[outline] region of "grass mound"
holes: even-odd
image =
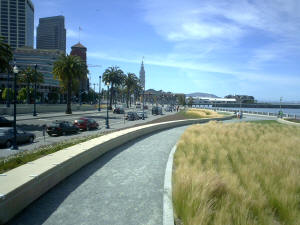
[[[225,116],[223,115],[218,113],[212,110],[202,109],[190,109],[181,112],[188,118],[219,118]]]
[[[300,148],[300,128],[273,123],[248,123],[226,124],[211,122],[204,125],[195,125],[188,129],[183,135],[179,143],[174,160],[175,170],[173,174],[173,201],[175,214],[185,225],[208,224],[214,225],[229,224],[249,225],[262,224],[282,224],[291,225],[300,224]]]

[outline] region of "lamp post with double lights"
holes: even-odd
[[[14,91],[13,95],[14,107],[14,111],[13,118],[14,116],[13,125],[13,135],[14,133],[13,142],[13,146],[10,148],[13,150],[18,150],[17,141],[17,137],[16,120],[16,102],[17,104],[16,95],[17,90],[16,85],[17,75],[19,71],[17,66],[15,65],[13,69],[14,77]]]
[[[101,76],[99,76],[99,93],[98,106],[98,110],[100,113],[101,109],[100,107],[101,101]]]
[[[108,82],[106,83],[107,87],[107,108],[106,123],[106,129],[107,129],[111,128],[109,126],[109,115],[108,111],[109,105],[109,87],[110,83]]]
[[[37,82],[37,64],[35,64],[34,77],[34,105],[33,116],[37,116],[36,109],[36,96]]]

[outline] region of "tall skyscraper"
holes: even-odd
[[[145,75],[144,64],[142,60],[142,62],[140,70],[139,75],[140,82],[143,88],[145,89]]]
[[[54,17],[40,18],[39,20],[39,24],[37,28],[37,49],[57,49],[61,50],[65,52],[66,50],[66,37],[65,20],[64,16],[56,16]]]
[[[34,6],[31,0],[0,0],[0,35],[5,37],[5,42],[9,44],[13,49],[24,46],[33,47],[34,35]]]
[[[71,47],[71,51],[70,55],[77,56],[79,56],[84,63],[86,64],[87,60],[86,54],[87,50],[88,49],[79,42]],[[89,81],[86,74],[86,76],[82,79],[81,78],[80,87],[81,91],[87,91],[89,88]]]

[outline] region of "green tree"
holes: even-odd
[[[126,92],[126,99],[127,109],[129,106],[129,101],[130,103],[130,107],[131,105],[131,99],[130,97],[131,95],[134,91],[134,89],[138,83],[138,79],[136,75],[133,73],[127,73],[127,77],[126,75],[124,81]]]
[[[143,88],[141,84],[140,85],[140,81],[138,78],[138,82],[135,84],[133,94],[134,94],[135,102],[137,98],[138,99],[139,99],[143,91]]]
[[[194,98],[190,97],[188,99],[188,106],[191,107],[192,107],[192,106],[194,103],[193,99]]]
[[[54,78],[59,79],[63,87],[67,92],[67,105],[66,114],[72,114],[71,105],[72,91],[74,91],[74,84],[79,83],[79,80],[83,78],[88,72],[87,66],[86,65],[78,56],[66,55],[62,55],[54,64],[53,70]]]
[[[9,63],[12,59],[13,58],[13,54],[11,49],[9,45],[4,42],[4,37],[0,36],[0,72],[4,72],[9,70]]]
[[[7,95],[9,95],[9,100],[12,101],[13,92],[11,88],[5,88],[2,92],[2,99],[7,99]]]
[[[30,89],[26,88],[22,88],[18,91],[18,95],[17,97],[18,101],[22,101],[23,102],[26,100],[28,96],[32,96],[34,91],[33,88],[28,88]]]
[[[112,108],[112,104],[114,97],[115,93],[114,92],[114,88],[117,86],[122,84],[123,80],[123,72],[119,67],[115,66],[113,67],[111,67],[107,68],[103,74],[102,79],[105,84],[109,83],[111,85],[110,92],[110,108]]]
[[[183,94],[177,96],[178,105],[179,104],[183,106],[187,105],[186,104],[185,97],[185,95],[181,95]]]
[[[30,84],[32,84],[32,88],[36,80],[37,85],[44,82],[44,77],[42,73],[37,71],[37,73],[34,68],[28,67],[24,69],[23,69],[19,72],[18,81],[20,83],[25,83],[27,87],[27,92],[26,90],[27,96],[27,104],[30,104]]]

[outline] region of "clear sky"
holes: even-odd
[[[67,34],[67,53],[71,52],[70,47],[79,41],[79,27],[82,27],[80,42],[88,48],[88,64],[101,65],[102,67],[89,68],[92,83],[98,83],[98,78],[108,66],[118,65],[124,72],[133,72],[138,75],[142,58],[145,57],[146,89],[152,88],[179,93],[204,92],[215,94],[222,97],[228,94],[243,94],[252,95],[257,99],[267,101],[278,101],[282,95],[284,101],[300,101],[300,0],[176,0],[50,0],[33,0],[35,7],[35,27],[37,27],[39,17],[65,15]]]

